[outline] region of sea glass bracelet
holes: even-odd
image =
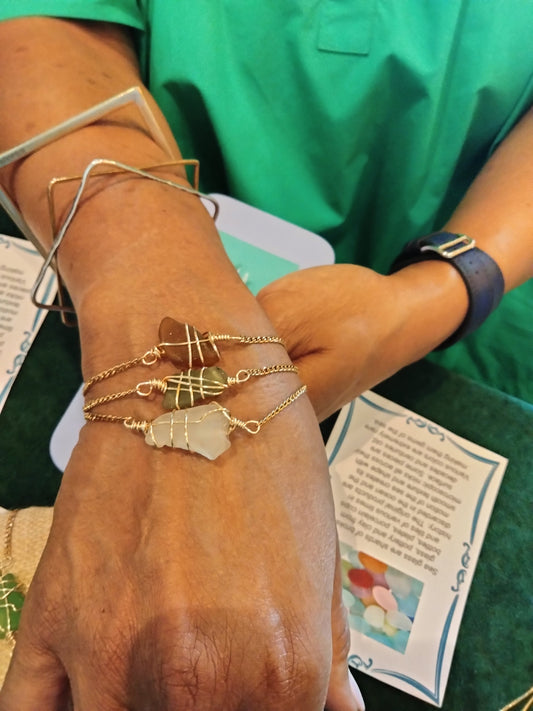
[[[164,395],[162,404],[164,409],[168,410],[190,408],[206,398],[219,396],[228,388],[238,384],[243,384],[253,377],[260,377],[279,373],[298,372],[297,366],[290,364],[279,364],[255,369],[241,369],[233,376],[229,376],[220,366],[205,366],[201,368],[194,368],[159,379],[154,379],[139,383],[134,387],[120,392],[108,394],[88,401],[84,407],[84,412],[88,412],[99,406],[133,395],[148,397],[155,391],[160,392]]]
[[[218,342],[234,342],[246,345],[259,344],[278,344],[285,346],[284,342],[280,337],[273,335],[261,335],[255,336],[220,334],[206,332],[202,333],[192,325],[179,322],[169,317],[164,317],[159,327],[159,335],[160,343],[150,349],[142,355],[111,367],[90,378],[85,384],[83,391],[85,395],[94,384],[138,365],[151,366],[163,359],[168,359],[175,365],[183,369],[197,367],[212,366],[221,358],[217,345]]]
[[[176,448],[199,454],[213,461],[230,447],[229,436],[237,427],[251,434],[257,434],[265,424],[271,420],[307,391],[304,384],[261,419],[244,421],[232,416],[229,410],[218,403],[211,403],[195,407],[167,412],[151,421],[139,421],[131,417],[89,412],[85,412],[85,420],[92,421],[119,422],[132,431],[144,434],[146,444],[157,448],[166,447]]]

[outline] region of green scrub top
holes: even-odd
[[[176,0],[19,0],[0,8],[0,18],[34,14],[105,20],[126,24],[136,30],[144,78],[171,125],[184,156],[200,158],[202,190],[224,192],[325,236],[333,245],[339,262],[356,262],[384,273],[407,240],[441,228],[490,154],[533,101],[533,58],[532,54],[533,2],[514,0],[294,0],[196,2]],[[533,403],[533,284],[532,280],[506,296],[496,313],[474,334],[448,350],[429,355],[433,361]]]

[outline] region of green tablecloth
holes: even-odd
[[[514,399],[443,370],[427,362],[421,362],[404,370],[376,389],[379,393],[460,435],[507,457],[509,464],[496,503],[471,589],[460,631],[443,707],[447,711],[495,711],[533,685],[533,406]],[[50,315],[39,333],[0,416],[0,505],[9,508],[52,504],[60,481],[60,474],[51,462],[48,451],[51,433],[81,383],[77,331],[63,327],[56,315]],[[368,711],[420,711],[430,709],[429,705],[363,674],[358,674],[357,679],[366,699]],[[322,426],[326,436],[331,421]]]

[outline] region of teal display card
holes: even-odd
[[[248,243],[219,230],[220,235],[225,249],[232,262],[243,280],[254,295],[265,285],[289,273],[298,269],[298,264]]]

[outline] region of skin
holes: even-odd
[[[348,636],[340,596],[334,519],[326,464],[314,413],[308,400],[301,398],[254,437],[235,432],[231,450],[213,465],[180,452],[154,453],[139,438],[116,425],[94,424],[85,427],[61,485],[50,538],[27,599],[14,659],[0,697],[0,711],[59,710],[71,698],[76,710],[209,709],[217,698],[217,709],[286,709],[352,711],[358,707],[348,682],[346,662]],[[431,350],[457,329],[467,310],[466,288],[453,268],[441,263],[417,264],[387,278],[355,265],[336,265],[292,274],[265,288],[255,301],[243,286],[224,253],[210,219],[196,200],[172,189],[122,177],[99,179],[79,210],[60,253],[60,266],[78,313],[85,377],[141,353],[156,342],[157,323],[166,314],[212,331],[235,333],[280,333],[286,337],[290,357],[297,363],[318,417],[324,417],[362,391]],[[2,151],[139,81],[135,60],[125,37],[114,28],[31,18],[0,24]],[[533,118],[528,114],[493,157],[445,228],[470,234],[501,266],[508,290],[531,276],[533,212],[527,189],[532,183]],[[52,176],[80,173],[96,151],[138,166],[162,161],[161,153],[138,127],[135,116],[126,112],[113,123],[100,122],[41,150],[0,176],[45,246],[50,242],[43,188]],[[228,407],[244,419],[266,412],[300,384],[295,375],[265,378],[228,399]],[[278,345],[223,351],[226,371],[289,361]],[[113,377],[113,389],[128,387],[134,373]],[[72,197],[67,188],[58,199],[63,211]],[[110,382],[94,387],[94,396],[109,392]],[[142,416],[150,417],[154,406],[145,402]],[[337,374],[350,351],[350,366]]]
[[[25,604],[16,649],[0,697],[1,711],[58,711],[71,706],[77,711],[206,709],[235,710],[310,710],[354,711],[360,707],[350,685],[346,660],[348,639],[336,562],[336,535],[327,464],[316,418],[307,398],[301,398],[265,426],[257,436],[235,431],[230,450],[214,463],[180,451],[153,451],[139,436],[116,424],[92,423],[84,427],[58,492],[50,536]],[[61,250],[59,264],[78,315],[85,379],[156,344],[158,323],[165,314],[217,333],[270,334],[274,329],[227,259],[209,215],[196,198],[154,182],[121,177],[96,179],[84,200]],[[115,28],[32,18],[0,24],[1,60],[10,80],[2,83],[2,150],[140,81],[135,60],[126,38]],[[134,165],[147,165],[167,159],[136,124],[136,115],[125,111],[112,122],[101,122],[45,147],[0,176],[45,247],[51,244],[44,189],[52,176],[78,174],[97,152]],[[237,388],[224,404],[243,420],[264,415],[302,384],[295,374],[280,374]],[[223,367],[229,371],[291,361],[280,345],[223,347]],[[121,389],[146,378],[146,368],[137,368],[95,386],[90,395]],[[114,410],[150,419],[159,409],[157,403],[123,401]],[[73,194],[69,186],[58,193],[57,212],[62,215]],[[149,372],[160,377],[174,370],[165,363]],[[14,117],[32,116],[28,123]],[[182,173],[171,177],[185,183]]]

